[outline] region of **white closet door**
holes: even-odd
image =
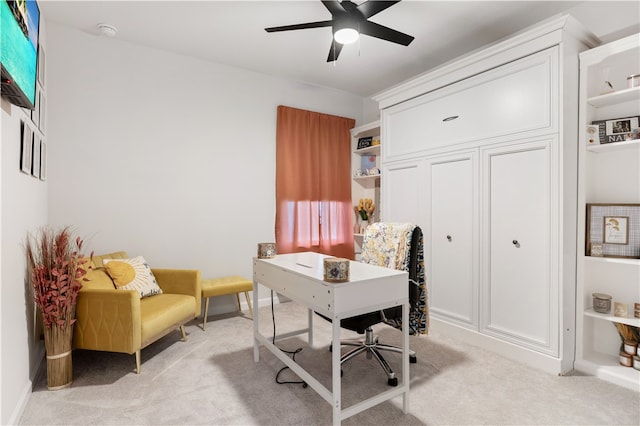
[[[412,161],[403,163],[387,165],[382,170],[382,180],[384,199],[382,219],[386,222],[408,222],[421,225],[420,214],[421,210],[420,189],[423,185],[424,180],[423,173],[423,169],[420,161]]]
[[[483,286],[483,327],[485,332],[493,333],[542,350],[551,349],[551,326],[557,327],[556,313],[552,307],[557,298],[552,295],[554,283],[551,272],[550,174],[550,141],[541,141],[529,144],[513,145],[505,148],[485,150],[483,157],[485,196],[485,240],[483,254],[484,279]]]
[[[477,210],[476,169],[475,151],[451,157],[431,159],[428,166],[428,185],[430,204],[430,218],[426,236],[426,245],[427,271],[429,287],[430,312],[437,317],[444,317],[463,326],[477,329],[477,292],[474,242],[477,241],[475,219]]]

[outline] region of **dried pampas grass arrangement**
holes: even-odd
[[[628,342],[637,344],[640,340],[639,332],[637,327],[630,326],[625,324],[615,322],[614,324],[623,342]]]
[[[36,235],[27,235],[26,250],[29,279],[34,291],[34,300],[41,313],[43,322],[47,360],[47,383],[50,390],[60,389],[69,386],[72,380],[71,347],[77,295],[82,286],[81,281],[87,272],[91,258],[87,259],[80,253],[83,241],[78,237],[73,239],[68,226],[56,231],[46,227],[40,229]]]

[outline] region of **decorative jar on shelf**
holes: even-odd
[[[606,314],[610,313],[611,309],[611,301],[612,297],[610,295],[601,293],[593,293],[593,308],[595,312]]]

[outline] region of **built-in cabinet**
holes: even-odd
[[[634,318],[633,303],[640,303],[640,259],[634,259],[590,256],[586,240],[586,211],[588,203],[640,203],[640,140],[590,145],[588,141],[587,126],[594,121],[640,116],[640,87],[627,88],[627,77],[640,71],[640,33],[617,41],[580,53],[580,116],[578,204],[577,277],[577,326],[576,369],[577,369],[640,392],[640,371],[619,365],[619,353],[621,340],[614,325],[620,323],[640,328],[640,318]],[[596,292],[612,295],[612,301],[626,304],[629,308],[628,318],[617,317],[612,314],[601,314],[594,311],[592,294]]]
[[[559,280],[553,272],[557,271],[559,260],[556,240],[552,228],[558,219],[558,205],[552,197],[552,187],[557,187],[558,182],[550,171],[558,168],[551,166],[552,152],[558,149],[553,137],[481,149],[482,164],[481,213],[481,240],[480,261],[482,266],[481,287],[481,317],[480,330],[484,333],[554,356],[558,356],[558,320]]]
[[[575,297],[577,145],[578,52],[594,46],[599,41],[568,15],[550,19],[501,42],[475,52],[373,97],[381,106],[382,149],[382,180],[383,216],[388,221],[413,221],[421,226],[425,235],[425,259],[432,326],[520,361],[561,375],[573,369],[575,341]]]
[[[425,236],[425,243],[429,254],[426,267],[429,272],[429,282],[440,283],[447,283],[446,287],[430,285],[430,298],[431,312],[461,326],[475,329],[478,325],[478,235],[479,206],[478,191],[478,154],[477,150],[459,152],[451,155],[428,157],[425,162],[426,170],[425,200],[429,201],[429,208],[424,208],[427,213],[425,218],[431,229]]]
[[[361,138],[366,138],[370,137],[374,140],[380,141],[380,121],[374,121],[351,129],[352,161],[352,195],[353,205],[355,206],[361,198],[368,198],[374,201],[375,207],[373,221],[380,221],[381,205],[380,188],[381,174],[371,174],[371,168],[376,168],[379,172],[380,162],[381,144],[374,145],[364,148],[358,149],[358,140]],[[354,236],[355,258],[359,259],[362,244],[363,234],[354,228]],[[363,163],[374,163],[376,167],[369,167],[369,170],[363,170]],[[359,219],[354,215],[354,221],[359,221]],[[363,162],[363,157],[367,160]]]

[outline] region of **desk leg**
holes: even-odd
[[[333,409],[333,425],[340,425],[341,421],[341,372],[340,357],[341,353],[340,338],[340,321],[334,318],[332,321],[332,383]]]
[[[313,317],[314,313],[312,309],[308,309],[308,343],[310,347],[313,347]]]
[[[410,382],[409,359],[409,313],[410,307],[409,303],[405,303],[402,310],[403,312],[403,331],[403,350],[402,354],[403,364],[402,370],[403,376],[402,380],[404,385],[406,386],[406,390],[403,394],[403,411],[405,414],[409,412],[409,386]]]
[[[253,304],[254,308],[253,323],[253,328],[254,334],[253,338],[254,352],[254,362],[259,362],[259,343],[257,337],[259,330],[259,321],[260,313],[259,309],[258,300],[258,283],[255,281],[253,281]]]

